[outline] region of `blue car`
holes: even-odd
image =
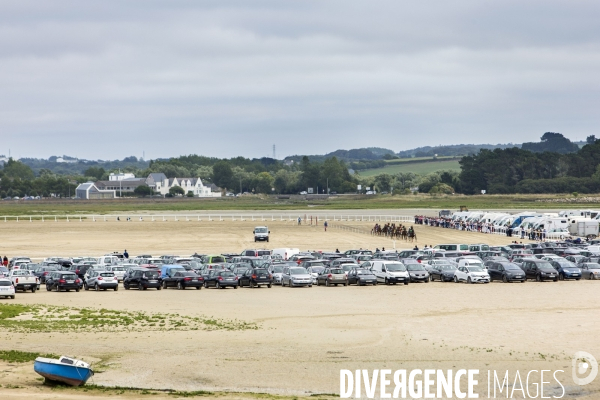
[[[176,272],[186,272],[186,269],[181,265],[163,265],[162,267],[161,265],[160,275],[161,279],[169,278],[173,277]]]
[[[559,273],[559,280],[571,279],[580,280],[582,276],[582,271],[576,265],[569,261],[564,261],[552,261],[551,264]]]

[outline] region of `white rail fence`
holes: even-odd
[[[297,222],[300,217],[302,224],[312,223],[317,224],[325,221],[342,222],[388,222],[393,223],[414,221],[414,217],[410,216],[388,215],[360,215],[326,214],[317,215],[303,214],[193,214],[130,214],[125,213],[121,214],[98,215],[88,214],[75,215],[73,214],[67,215],[10,215],[0,216],[0,222],[67,222],[76,221],[80,222],[89,221],[95,222],[126,221],[148,221],[152,222],[175,221],[194,221],[198,222],[205,221],[259,221],[263,222],[268,221],[293,221]]]

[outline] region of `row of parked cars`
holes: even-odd
[[[142,255],[128,259],[117,253],[111,253],[101,257],[82,257],[76,258],[50,257],[37,264],[25,257],[14,258],[9,265],[10,269],[0,268],[0,296],[14,297],[17,290],[34,292],[44,285],[47,291],[118,290],[121,284],[125,290],[134,289],[143,290],[176,288],[180,290],[186,289],[255,287],[279,285],[286,287],[304,286],[389,285],[436,281],[447,282],[488,283],[495,280],[505,282],[546,281],[592,279],[600,279],[600,254],[589,248],[559,245],[553,242],[535,246],[518,244],[494,247],[483,244],[469,245],[465,251],[462,244],[437,245],[431,248],[395,251],[355,249],[344,252],[295,252],[286,260],[266,249],[248,249],[239,254],[199,255],[184,257],[169,255],[157,257]]]

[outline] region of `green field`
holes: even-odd
[[[391,165],[395,164],[414,163],[420,161],[433,161],[434,159],[433,157],[413,157],[409,158],[405,158],[386,160],[385,161],[386,164]],[[450,156],[440,156],[435,158],[435,159],[440,161],[445,160],[449,160],[458,159],[462,157]]]
[[[389,165],[382,168],[378,168],[362,170],[357,172],[360,176],[367,177],[375,176],[381,174],[389,174],[393,175],[402,172],[412,172],[421,175],[425,175],[440,170],[454,170],[459,171],[460,169],[459,163],[457,159],[452,160],[434,161],[411,163],[407,162]]]
[[[217,212],[221,210],[258,211],[277,210],[333,210],[356,209],[406,209],[423,208],[456,210],[463,205],[471,209],[591,209],[600,208],[600,195],[588,195],[574,199],[570,194],[542,195],[444,195],[436,196],[425,194],[385,196],[347,195],[333,196],[328,199],[305,199],[298,195],[291,199],[279,199],[274,196],[249,196],[241,198],[201,199],[137,199],[93,200],[89,201],[61,199],[34,201],[0,201],[0,216],[33,215],[66,215],[93,214],[98,215],[142,211],[162,213],[191,211],[206,212]],[[563,201],[569,197],[568,203]],[[0,227],[3,222],[0,218]]]

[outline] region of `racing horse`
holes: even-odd
[[[413,228],[414,227],[410,227],[408,231],[408,239],[410,242],[417,241],[417,237],[415,232]]]

